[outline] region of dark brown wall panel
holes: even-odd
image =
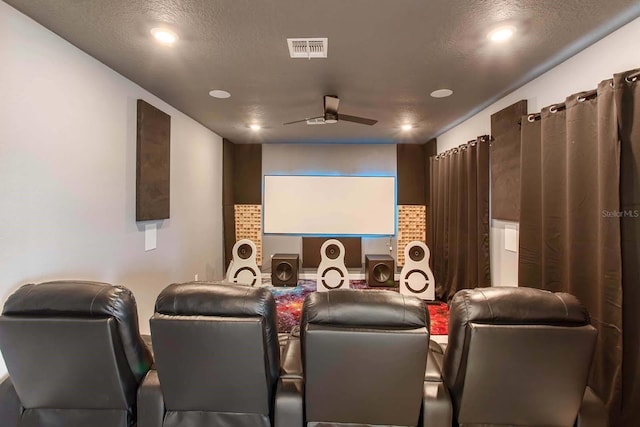
[[[235,234],[235,218],[234,205],[223,205],[223,212],[224,244],[225,254],[225,271],[233,257],[232,252],[233,247],[236,241]]]
[[[425,205],[425,146],[422,144],[396,144],[397,154],[397,201],[399,205]]]
[[[234,205],[235,198],[234,195],[234,152],[235,144],[226,139],[223,139],[223,205]]]
[[[225,270],[232,258],[232,249],[235,242],[235,227],[234,204],[234,152],[235,144],[226,139],[223,139],[223,224],[224,232],[223,236],[224,242],[224,260]]]
[[[322,245],[326,240],[333,239],[339,240],[345,246],[345,264],[347,268],[362,268],[362,250],[360,237],[302,237],[302,243],[303,247],[302,262],[303,268],[316,268],[320,265],[321,257],[320,249]]]
[[[171,117],[144,101],[139,99],[137,103],[137,147],[136,170],[136,221],[156,220],[169,218],[170,214],[170,145]]]
[[[437,143],[435,138],[423,144],[396,144],[397,158],[397,179],[398,205],[429,205],[429,200],[430,182],[429,157],[433,156],[437,154]]]
[[[520,120],[527,112],[527,100],[522,100],[496,113],[491,116],[491,132],[493,139],[491,146],[491,204],[492,218],[518,222],[520,215],[520,164],[521,142]]]
[[[430,206],[430,186],[431,188],[430,179],[430,157],[437,155],[437,139],[433,138],[424,144],[424,168],[425,172],[424,185],[424,192],[425,196],[424,203],[426,206]],[[427,217],[428,219],[428,212]]]
[[[262,204],[262,199],[261,195],[262,187],[262,145],[258,144],[235,144],[233,152],[234,159],[233,168],[233,179],[235,204]]]

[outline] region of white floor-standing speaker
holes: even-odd
[[[250,239],[243,239],[236,242],[233,248],[232,253],[233,258],[227,271],[226,280],[231,283],[244,284],[251,286],[261,285],[261,273],[256,261],[256,246]]]
[[[418,241],[408,243],[404,250],[405,263],[401,271],[399,285],[401,294],[416,296],[424,300],[435,300],[435,279],[429,265],[430,251],[425,243]]]
[[[349,275],[344,261],[345,255],[345,249],[343,245],[339,240],[331,239],[324,242],[321,247],[321,261],[317,273],[317,291],[327,291],[337,289],[349,289]]]

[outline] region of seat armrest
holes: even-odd
[[[583,398],[576,421],[576,427],[608,427],[608,422],[607,411],[605,406],[601,399],[597,396],[591,388],[587,386]]]
[[[138,390],[137,401],[137,427],[162,427],[165,410],[163,397],[158,377],[156,370],[149,370],[142,382]]]
[[[150,368],[151,369],[155,370],[155,360],[153,348],[152,343],[152,338],[150,335],[140,334],[141,338],[149,350],[151,354],[151,358],[152,362]]]
[[[443,352],[439,344],[433,341],[430,341],[429,346],[427,357],[425,375],[425,381],[429,381],[442,382],[442,370]]]
[[[439,343],[433,340],[429,340],[429,350],[433,352],[435,354],[439,356],[439,357],[441,361],[444,355],[444,350],[442,344]]]
[[[453,409],[449,393],[443,382],[430,381],[424,381],[422,413],[423,427],[452,427]]]
[[[285,333],[278,333],[278,337],[279,351],[280,356],[282,359],[283,352],[287,342],[289,338],[289,334]]]
[[[301,356],[301,345],[300,338],[291,336],[288,340],[281,359],[281,378],[303,378],[303,368]]]
[[[276,393],[275,404],[274,427],[301,427],[304,423],[303,403],[304,381],[302,378],[281,378],[279,380]]]
[[[0,381],[0,420],[2,420],[2,426],[11,427],[17,427],[21,416],[22,410],[21,402],[9,377],[8,376],[1,380]]]

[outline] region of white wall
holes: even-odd
[[[438,152],[443,152],[478,136],[490,133],[490,115],[522,99],[527,99],[529,112],[537,112],[547,105],[563,102],[567,96],[581,91],[595,89],[599,82],[612,77],[616,73],[640,67],[640,49],[637,45],[640,35],[640,17],[554,68],[491,105],[482,111],[438,137]],[[493,219],[491,228],[492,283],[499,286],[517,284],[517,253],[504,250],[504,229],[518,225]]]
[[[0,1],[0,303],[22,283],[71,278],[103,281],[125,285],[133,291],[138,303],[141,331],[147,333],[155,299],[160,291],[171,282],[192,280],[197,272],[201,279],[220,279],[222,274],[222,142],[220,137],[5,4]],[[139,97],[171,115],[171,218],[158,223],[157,249],[145,253],[143,223],[135,222],[136,132],[136,101]],[[7,371],[0,358],[0,378]]]
[[[262,152],[262,175],[283,174],[299,175],[312,174],[340,174],[344,175],[373,174],[396,176],[397,161],[396,146],[392,144],[307,144],[302,145],[290,144],[264,144]],[[263,271],[270,271],[270,257],[276,253],[302,253],[302,239],[298,236],[284,236],[264,235],[263,240]],[[394,251],[390,254],[395,257],[395,238],[362,238],[362,248],[363,254],[389,254],[389,245],[394,246]],[[366,220],[366,212],[361,219]]]

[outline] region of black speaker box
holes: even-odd
[[[366,284],[370,287],[391,287],[395,286],[394,278],[395,270],[395,260],[389,255],[365,255],[365,276]]]
[[[271,267],[271,277],[273,286],[297,286],[299,272],[300,258],[299,254],[274,254],[272,258]]]

